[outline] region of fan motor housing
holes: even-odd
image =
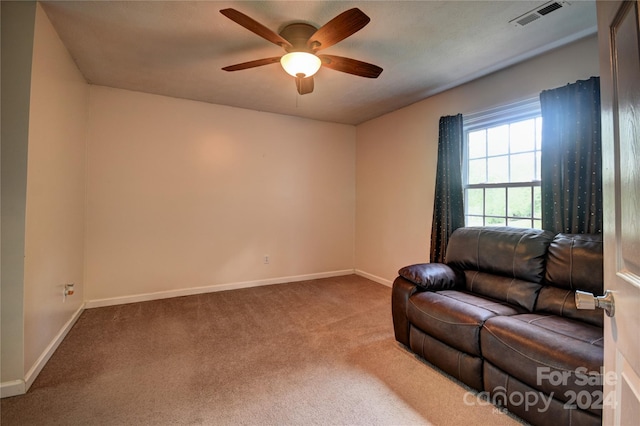
[[[285,26],[278,34],[291,43],[292,47],[284,49],[288,52],[305,51],[310,51],[310,49],[306,46],[309,39],[318,29],[312,25],[305,23],[295,23]]]

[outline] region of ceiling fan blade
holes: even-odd
[[[273,43],[282,47],[291,48],[291,44],[285,39],[278,34],[258,22],[246,15],[232,8],[219,10],[222,14],[243,27],[265,39]]]
[[[280,62],[281,57],[273,57],[251,61],[233,65],[222,68],[222,70],[229,71],[235,71],[247,69],[266,65]]]
[[[375,65],[349,58],[332,55],[318,55],[322,62],[322,65],[326,67],[334,70],[352,74],[358,76],[370,78],[377,78],[383,70],[382,68]]]
[[[335,44],[355,33],[367,25],[370,19],[367,15],[357,8],[353,8],[342,13],[334,18],[316,31],[308,40],[307,45],[309,48],[315,51],[326,48]]]
[[[299,77],[296,77],[296,87],[298,91],[299,94],[302,95],[307,94],[313,92],[314,86],[314,81],[312,76],[310,77],[303,78]]]

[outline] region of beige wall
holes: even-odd
[[[356,231],[356,269],[388,285],[396,277],[398,268],[412,263],[428,262],[437,154],[438,123],[441,116],[475,112],[537,96],[542,91],[599,74],[598,63],[597,38],[593,36],[472,82],[447,91],[410,106],[357,126]]]
[[[42,8],[37,5],[31,83],[27,184],[24,277],[24,323],[25,371],[32,369],[39,358],[83,303],[85,143],[89,87],[53,28]],[[76,284],[76,294],[63,300],[63,284],[71,282]]]
[[[96,86],[91,86],[88,139],[88,162],[86,262],[86,300],[93,300],[208,286],[353,269],[354,258],[355,178],[355,127],[321,122]],[[263,264],[263,255],[270,255],[270,264]]]
[[[24,282],[24,245],[29,114],[30,79],[32,60],[33,34],[35,18],[35,3],[27,2],[4,2],[0,2],[1,19],[1,60],[2,64],[1,79],[1,208],[1,304],[0,381],[2,385],[2,395],[9,394],[24,388],[24,350],[23,304]]]

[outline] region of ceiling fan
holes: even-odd
[[[320,50],[327,48],[345,39],[358,31],[368,24],[370,18],[356,7],[340,14],[318,29],[314,26],[306,23],[295,23],[285,26],[278,34],[246,15],[234,9],[228,8],[219,11],[225,16],[243,27],[269,41],[283,48],[287,53],[281,56],[260,59],[221,68],[226,71],[237,71],[280,62],[287,73],[295,77],[297,92],[302,95],[313,92],[314,86],[313,76],[321,66],[362,77],[377,78],[384,69],[375,65],[349,58],[334,55],[316,54]]]

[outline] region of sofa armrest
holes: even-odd
[[[432,291],[436,291],[450,289],[454,288],[460,284],[463,284],[463,279],[452,268],[445,264],[437,263],[425,263],[421,264],[416,264],[407,266],[399,270],[399,275],[409,281],[415,284],[425,290]]]
[[[412,265],[402,268],[399,272],[399,276],[394,280],[392,291],[392,313],[395,337],[397,341],[409,347],[409,323],[407,315],[407,307],[409,298],[416,293],[424,291],[434,291],[450,289],[462,284],[464,280],[463,276],[444,264],[433,263],[431,264],[420,264]]]
[[[413,283],[400,276],[395,279],[393,283],[392,292],[392,314],[395,338],[399,342],[409,347],[409,323],[407,315],[407,307],[409,298],[414,294],[419,291],[419,287]]]

